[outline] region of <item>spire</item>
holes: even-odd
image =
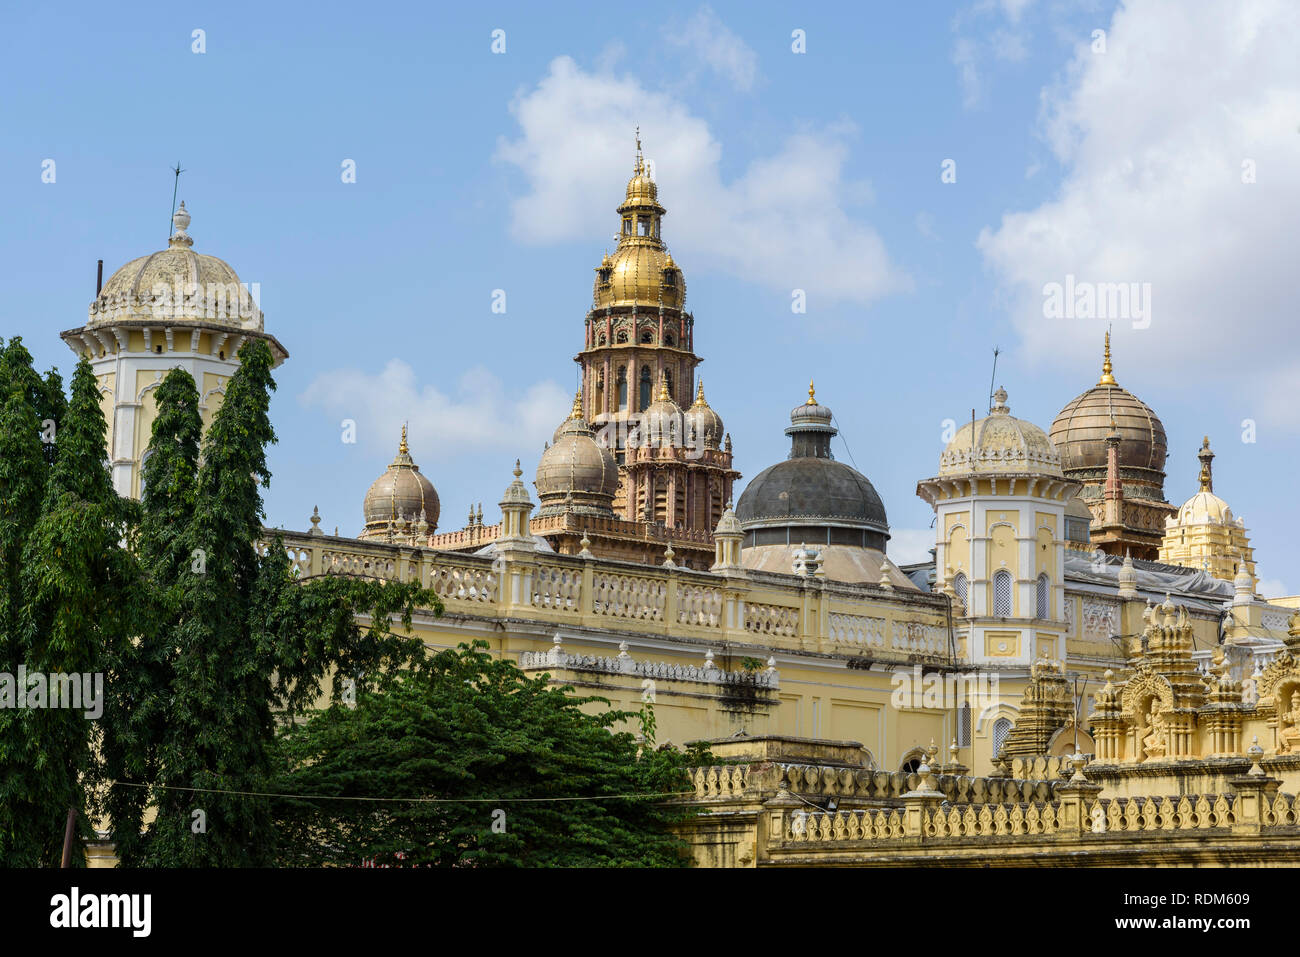
[[[810,384],[809,384],[807,405],[816,405],[818,404],[815,397],[815,388],[813,379],[810,378]]]
[[[407,441],[407,425],[404,423],[401,430],[401,437],[399,445],[399,454],[409,454],[409,449]]]
[[[671,401],[671,396],[668,389],[666,376],[666,372],[661,372],[660,381],[660,386],[658,396],[658,401]]]
[[[1199,475],[1200,490],[1206,492],[1212,492],[1212,461],[1215,455],[1210,449],[1208,436],[1204,436],[1202,447],[1198,453],[1198,458],[1202,464]]]
[[[634,170],[635,174],[640,174],[644,172],[644,165],[641,142],[639,132],[639,124],[636,128],[636,148]]]
[[[1111,355],[1110,348],[1110,331],[1108,330],[1105,335],[1103,371],[1098,383],[1100,385],[1118,385],[1112,373]]]
[[[696,395],[693,407],[703,408],[707,408],[708,404],[705,398],[702,379],[697,381],[697,388]]]
[[[570,420],[583,418],[582,407],[582,400],[583,392],[580,390],[576,392],[570,416],[569,417]]]

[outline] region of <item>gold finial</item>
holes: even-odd
[[[640,174],[644,172],[644,165],[642,155],[642,147],[639,132],[639,124],[636,128],[636,152],[635,173]]]
[[[1209,468],[1202,464],[1199,475],[1199,481],[1200,491],[1211,491],[1211,478]]]
[[[815,397],[815,389],[813,380],[811,378],[808,393],[809,398],[805,404],[811,406],[817,404]]]
[[[1112,373],[1112,369],[1110,347],[1110,331],[1108,330],[1105,335],[1103,373],[1099,380],[1099,385],[1116,385],[1117,383]]]
[[[401,437],[399,445],[399,454],[408,454],[409,450],[407,442],[407,426],[404,422],[401,432]]]
[[[516,480],[520,479],[522,475],[522,471],[520,465],[520,460],[517,457],[513,474]]]
[[[697,381],[697,390],[695,402],[696,405],[707,406],[704,393],[702,379]]]
[[[672,400],[668,390],[665,372],[661,372],[660,383],[660,387],[658,397],[659,401]]]
[[[575,393],[570,419],[582,419],[582,391],[580,390]]]
[[[1207,434],[1203,439],[1203,443],[1202,448],[1205,449],[1209,449],[1209,440]]]

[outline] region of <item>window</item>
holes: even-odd
[[[957,726],[957,741],[958,747],[969,747],[971,743],[972,711],[970,702],[964,702],[959,712]]]
[[[651,344],[653,336],[651,330],[644,330],[641,334],[641,343],[646,344]]]
[[[1036,617],[1040,619],[1051,619],[1050,596],[1050,583],[1047,573],[1041,573],[1037,580],[1036,587]]]
[[[1009,617],[1012,613],[1012,581],[1010,573],[1004,570],[999,570],[994,576],[993,582],[994,588],[994,615],[1000,617]]]
[[[1000,718],[995,721],[992,729],[993,749],[993,753],[995,757],[999,754],[1012,727],[1012,722],[1006,718]]]
[[[967,604],[968,584],[966,575],[962,572],[958,572],[953,579],[953,587],[956,594],[964,608]]]
[[[623,221],[623,231],[624,235],[632,235],[632,223],[630,218],[625,218]]]
[[[599,335],[598,342],[599,346],[605,346],[607,342],[607,336],[603,333]]]
[[[626,330],[619,330],[616,335],[616,341],[621,344],[628,342],[628,334]]]
[[[619,409],[624,411],[627,407],[628,396],[626,372],[626,367],[620,367],[618,370],[616,383],[617,387],[617,400]]]
[[[664,344],[669,347],[672,347],[674,344],[674,340],[671,334],[667,334],[664,340]]]
[[[599,280],[602,286],[610,284],[612,275],[612,269],[608,268],[602,268],[599,272]]]
[[[650,370],[648,366],[643,366],[640,378],[640,400],[639,409],[644,410],[651,404],[651,395],[652,379]]]

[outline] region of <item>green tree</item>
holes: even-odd
[[[442,652],[406,670],[385,673],[358,695],[355,709],[338,704],[286,730],[281,743],[286,767],[274,785],[277,793],[315,796],[278,800],[275,810],[281,826],[280,864],[359,866],[368,861],[411,866],[686,866],[684,846],[669,828],[685,813],[665,796],[689,790],[684,769],[692,758],[674,751],[639,747],[634,735],[615,726],[638,718],[636,713],[609,710],[607,699],[578,697],[549,684],[549,676],[529,677],[510,661],[491,657],[482,641]],[[592,715],[585,707],[603,703],[607,709]]]
[[[301,583],[278,538],[259,556],[263,514],[260,487],[269,481],[265,448],[276,439],[269,419],[272,355],[263,341],[252,341],[240,350],[240,364],[204,441],[193,506],[181,540],[169,543],[154,535],[154,558],[173,570],[178,557],[182,564],[174,592],[174,623],[167,626],[158,649],[175,650],[169,668],[171,685],[153,757],[137,752],[134,760],[155,768],[151,794],[158,814],[147,830],[132,861],[157,866],[239,866],[268,864],[275,852],[275,834],[267,800],[251,793],[265,791],[272,772],[276,709],[291,715],[321,694],[324,679],[334,668],[344,675],[403,665],[419,653],[420,641],[393,633],[390,622],[396,615],[408,629],[415,607],[441,608],[436,597],[415,584],[329,578]],[[146,507],[145,529],[168,508],[185,511],[181,499],[161,498]],[[362,630],[357,615],[367,615],[371,624]]]
[[[138,577],[133,558],[123,542],[134,515],[134,504],[121,499],[113,492],[106,467],[105,425],[97,383],[88,360],[81,359],[74,374],[71,400],[56,435],[60,451],[48,473],[40,514],[23,545],[19,581],[22,605],[17,617],[20,663],[50,679],[51,697],[46,707],[23,709],[12,714],[22,741],[6,740],[19,764],[14,779],[26,782],[11,796],[10,811],[16,822],[14,854],[25,864],[54,864],[59,860],[64,817],[69,809],[77,810],[85,835],[91,834],[84,814],[86,777],[91,770],[94,702],[82,700],[76,709],[66,701],[55,708],[53,675],[71,675],[84,688],[83,676],[90,677],[92,694],[101,693],[106,653],[126,641],[139,629],[132,594]]]

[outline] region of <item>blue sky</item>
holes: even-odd
[[[7,308],[0,335],[22,335],[42,368],[74,364],[57,332],[84,323],[98,257],[107,271],[164,245],[176,161],[197,251],[219,256],[260,289],[267,327],[292,353],[278,375],[268,522],[300,530],[317,504],[326,530],[359,531],[363,492],[393,456],[400,422],[410,420],[412,453],[442,496],[441,530],[459,528],[472,501],[492,520],[516,456],[530,477],[544,442],[569,405],[594,267],[610,243],[639,125],[668,210],[663,233],[687,280],[707,394],[734,438],[737,466],[747,478],[787,454],[783,430],[811,375],[843,431],[835,453],[871,477],[889,509],[895,560],[920,558],[931,518],[914,485],[936,471],[945,423],[986,408],[993,346],[1013,413],[1048,428],[1058,409],[1097,380],[1104,319],[1044,317],[1043,284],[1079,280],[1149,284],[1149,317],[1115,320],[1115,376],[1161,415],[1171,440],[1166,497],[1179,504],[1196,490],[1196,447],[1207,432],[1216,448],[1215,488],[1248,522],[1267,594],[1300,589],[1290,530],[1300,516],[1291,478],[1299,436],[1293,245],[1300,204],[1300,75],[1293,69],[1299,16],[1289,3],[1057,3],[1041,0],[947,4],[384,5],[318,3],[292,12],[266,3],[13,6],[0,15],[4,142],[0,146],[1,286]],[[356,420],[358,442],[342,443],[341,419]],[[791,312],[792,290],[805,290],[807,312]],[[43,160],[56,160],[56,182],[41,182]],[[356,161],[356,183],[342,183],[343,161]],[[490,310],[495,289],[506,291],[506,313]],[[493,30],[504,30],[505,53],[492,53]],[[945,159],[955,162],[956,182],[940,180]]]

